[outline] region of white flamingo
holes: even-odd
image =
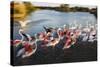
[[[20,49],[17,54],[16,56],[18,57],[22,55],[22,58],[28,57],[35,53],[37,49],[37,45],[34,40],[34,42],[31,42],[31,36],[27,34],[26,35],[23,31],[24,26],[25,27],[27,23],[31,22],[32,21],[28,20],[26,21],[22,22],[24,21],[19,21],[19,22],[21,25],[22,29],[19,30],[19,33],[22,38],[21,38],[20,42],[16,44],[16,48],[21,42],[22,44],[23,46],[23,43],[25,42],[24,39],[25,36],[28,40],[28,44],[32,46],[34,43],[36,47],[34,48],[36,49],[32,49],[32,52],[28,53],[29,52],[25,52],[25,48]]]
[[[24,38],[24,36],[20,33],[24,30],[20,29],[19,32],[20,37],[21,35],[21,39],[19,41],[18,39],[14,40],[14,44],[16,47],[23,42]]]
[[[19,29],[19,33],[22,38],[21,39],[21,40],[16,39],[15,41],[14,39],[14,44],[16,47],[21,43],[23,42],[24,38],[24,37],[21,32],[23,32],[23,28],[30,22],[31,22],[31,20],[27,20],[25,21],[17,21],[20,23],[21,27],[21,29]]]
[[[28,57],[35,53],[37,49],[37,46],[36,41],[32,42],[31,41],[31,36],[27,34],[25,34],[25,35],[28,39],[28,44],[32,46],[34,43],[35,45],[35,49],[32,49],[32,52],[29,53],[25,51],[25,48],[20,49],[17,54],[16,56],[18,57],[22,55],[22,58]],[[22,38],[20,42],[23,44],[25,41],[22,40],[24,40],[24,36],[23,34],[24,34],[22,30],[20,28],[19,33]]]

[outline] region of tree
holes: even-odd
[[[31,2],[22,2],[25,4],[27,12],[27,14],[30,14],[33,10],[34,12],[35,8]]]
[[[66,12],[68,12],[70,9],[68,4],[61,4],[60,6],[60,10]]]

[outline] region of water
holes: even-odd
[[[32,20],[32,22],[28,23],[26,27],[25,28],[25,32],[32,36],[36,33],[38,33],[44,31],[43,26],[45,26],[49,27],[47,26],[52,27],[61,27],[65,24],[73,26],[76,24],[81,24],[82,26],[86,26],[87,24],[88,23],[94,25],[96,23],[96,19],[94,15],[87,12],[70,12],[64,13],[66,12],[61,12],[50,10],[38,10],[40,11],[36,11],[31,14],[27,17],[28,20]],[[21,38],[19,34],[18,33],[19,28],[20,30],[20,25],[18,24],[14,24],[14,33],[13,31],[14,36],[13,34],[14,39],[20,39]]]

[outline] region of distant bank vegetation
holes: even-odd
[[[30,2],[23,2],[21,3],[12,1],[11,4],[11,17],[15,19],[16,20],[22,20],[28,15],[34,11],[39,10],[46,9],[50,10],[54,10],[64,12],[88,12],[94,14],[94,15],[97,19],[97,7],[95,8],[91,8],[91,9],[87,7],[81,7],[77,6],[73,7],[69,7],[69,5],[67,4],[61,4],[60,6],[56,7],[46,7],[42,6],[44,7],[40,6],[35,6]]]

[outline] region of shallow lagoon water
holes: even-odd
[[[60,12],[52,10],[40,10],[38,11],[32,12],[27,18],[27,20],[31,20],[33,22],[28,23],[25,28],[24,31],[30,35],[32,36],[36,33],[43,32],[44,31],[43,26],[52,27],[61,27],[65,24],[73,26],[74,26],[76,22],[76,24],[81,24],[82,26],[86,26],[87,24],[88,23],[92,25],[94,25],[96,23],[96,19],[94,15],[89,13],[90,12],[70,12],[64,13],[66,12]],[[20,39],[21,38],[19,34],[18,35],[18,31],[20,28],[20,24],[14,24],[14,33],[13,31],[14,36],[13,34],[14,39]]]

